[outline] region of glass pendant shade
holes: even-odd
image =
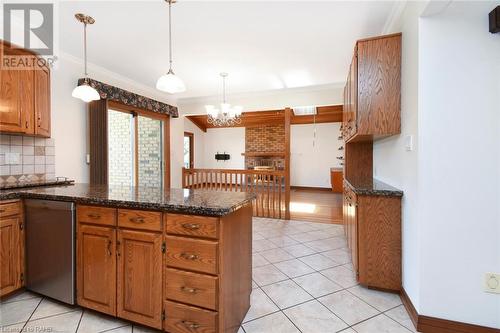
[[[84,84],[78,86],[74,89],[72,93],[72,97],[78,98],[87,103],[91,101],[98,100],[100,99],[100,96],[96,89],[95,89],[86,83],[82,83]]]
[[[176,93],[180,93],[186,91],[186,87],[183,81],[171,71],[170,71],[166,74],[161,76],[157,81],[156,87],[158,90],[173,94]]]
[[[217,126],[232,126],[241,124],[242,120],[241,115],[242,117],[243,106],[233,106],[226,102],[226,85],[225,80],[228,75],[227,73],[219,73],[223,80],[223,101],[220,105],[220,108],[217,108],[213,105],[205,105],[207,115],[207,119],[208,123]]]

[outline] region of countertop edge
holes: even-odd
[[[365,188],[361,186],[356,186],[354,185],[346,179],[345,180],[346,182],[355,194],[360,195],[386,196],[391,197],[402,197],[404,193],[400,190],[390,185],[376,179],[373,181],[388,187],[387,189],[373,189]]]

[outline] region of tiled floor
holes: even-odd
[[[342,226],[337,225],[295,221],[284,221],[259,218],[254,218],[253,270],[253,289],[251,297],[251,307],[244,321],[239,333],[291,333],[295,332],[312,333],[342,332],[347,333],[401,333],[416,332],[398,296],[393,294],[370,290],[357,285],[353,274]],[[120,333],[157,332],[144,327],[132,325],[128,322],[77,307],[70,307],[38,296],[29,292],[25,292],[0,303],[0,332],[67,332],[90,333],[101,332]]]

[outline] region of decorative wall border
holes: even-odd
[[[177,107],[166,104],[141,95],[136,94],[120,88],[106,84],[102,82],[88,78],[87,83],[98,91],[102,99],[106,99],[122,103],[126,105],[143,109],[161,114],[165,114],[175,118],[179,116]],[[82,85],[86,79],[81,77],[78,81],[78,85]]]

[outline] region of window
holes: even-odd
[[[194,168],[194,134],[189,132],[184,132],[184,155],[183,162],[184,168],[188,169],[190,168]]]
[[[165,148],[166,126],[168,126],[168,117],[158,115],[139,110],[132,110],[124,106],[113,104],[108,108],[108,163],[109,185],[117,185],[155,187],[164,187],[169,176],[165,166]]]

